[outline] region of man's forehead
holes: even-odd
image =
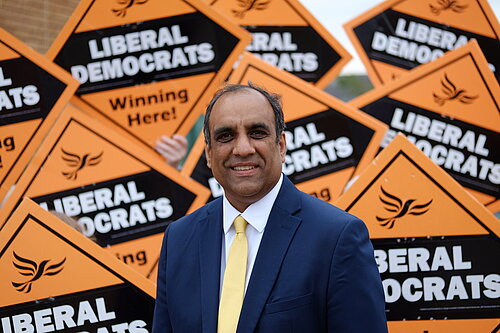
[[[220,97],[213,107],[211,118],[217,118],[217,120],[221,120],[225,118],[233,118],[237,115],[242,118],[249,119],[256,118],[261,119],[260,123],[264,120],[263,117],[269,116],[270,120],[274,121],[274,114],[272,106],[265,96],[258,92],[251,89],[244,89],[250,92],[240,92],[240,90],[228,93]],[[252,112],[238,112],[246,108],[252,108]],[[243,98],[240,101],[239,98]]]
[[[266,101],[268,104],[269,102],[265,96],[260,92],[252,88],[248,87],[244,87],[237,90],[231,91],[229,91],[220,96],[218,100],[216,102],[214,106],[216,108],[217,104],[222,103],[227,100],[241,97],[246,96],[252,96],[252,98],[256,98],[258,100]]]

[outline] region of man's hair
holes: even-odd
[[[275,93],[271,93],[264,89],[253,84],[249,80],[248,85],[234,84],[227,85],[216,92],[213,98],[207,107],[204,120],[204,126],[203,130],[206,144],[210,147],[211,143],[209,124],[211,112],[215,104],[223,95],[245,89],[252,89],[263,95],[268,101],[272,107],[275,119],[276,142],[278,145],[280,135],[285,129],[284,117],[281,104],[281,96]]]

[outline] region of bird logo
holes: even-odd
[[[462,89],[458,89],[448,77],[446,72],[444,75],[444,79],[445,80],[441,79],[442,91],[444,94],[444,96],[441,96],[433,92],[434,101],[440,106],[444,105],[446,101],[458,100],[460,102],[464,104],[469,104],[473,103],[478,96],[467,95],[466,90]]]
[[[114,9],[112,9],[112,11],[116,16],[120,17],[125,17],[128,9],[134,5],[140,5],[145,3],[149,0],[117,0],[118,4],[123,6],[122,8]]]
[[[376,218],[382,226],[392,230],[396,221],[401,218],[407,215],[421,215],[425,213],[430,209],[429,207],[433,200],[432,199],[425,203],[421,204],[417,204],[416,199],[409,199],[403,202],[400,198],[388,192],[381,186],[381,191],[382,193],[379,197],[380,201],[385,205],[384,208],[385,210],[395,214],[392,216],[386,217],[382,217],[376,216]]]
[[[32,277],[27,281],[18,283],[14,282],[11,282],[13,286],[18,292],[27,293],[31,291],[33,283],[38,280],[44,276],[53,276],[59,273],[63,270],[66,258],[59,262],[48,266],[50,260],[44,260],[38,264],[36,262],[26,258],[24,258],[13,252],[15,260],[11,263],[19,270],[20,275]]]
[[[265,10],[271,2],[273,0],[237,0],[238,4],[242,9],[240,10],[233,9],[232,12],[236,18],[237,17],[243,19],[246,13],[252,10]]]
[[[437,0],[437,6],[435,6],[431,4],[429,4],[430,9],[433,14],[438,15],[443,11],[448,10],[450,10],[456,13],[461,13],[469,6],[459,4],[459,1],[455,0]]]
[[[61,173],[69,180],[76,180],[79,171],[88,166],[94,166],[100,163],[102,159],[103,151],[97,155],[92,156],[88,153],[81,156],[69,152],[61,148],[62,154],[63,152],[62,158],[66,163],[72,170],[65,172]]]

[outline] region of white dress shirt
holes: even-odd
[[[225,196],[223,198],[223,226],[224,236],[222,244],[220,283],[220,290],[222,290],[223,279],[230,248],[236,233],[233,223],[234,219],[240,214],[248,223],[246,230],[246,235],[248,242],[248,256],[246,277],[245,286],[245,292],[249,281],[266,224],[272,208],[281,187],[283,179],[282,173],[277,183],[263,198],[247,207],[247,209],[242,213],[232,206]]]

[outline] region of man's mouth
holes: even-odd
[[[256,168],[255,166],[236,166],[231,168],[234,170],[237,171],[246,171]]]

